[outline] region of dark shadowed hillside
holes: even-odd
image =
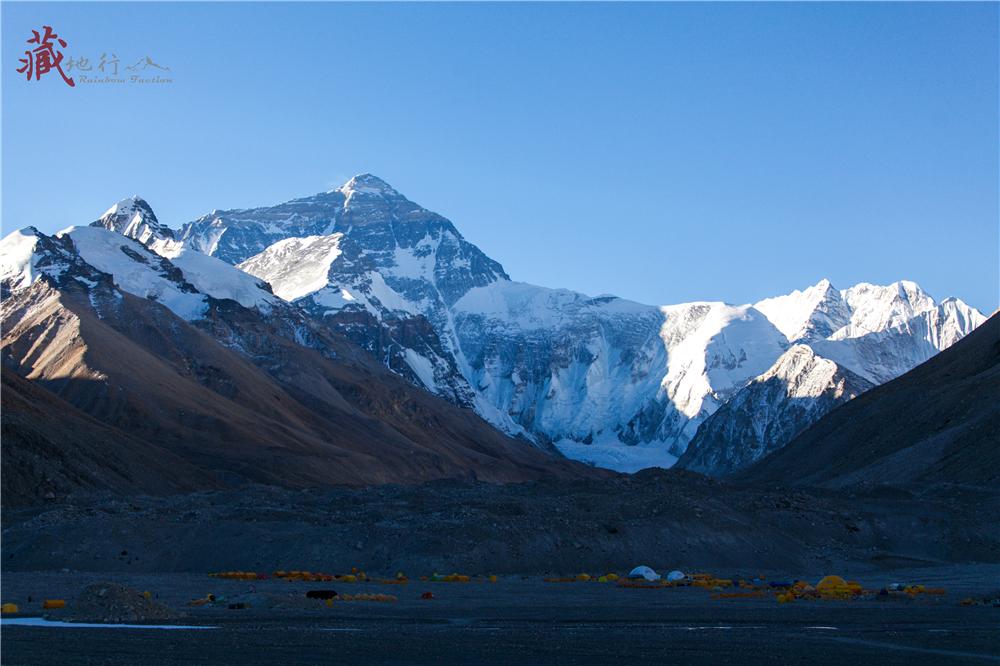
[[[1000,313],[995,315],[960,342],[900,377],[870,391],[832,411],[786,446],[739,475],[742,480],[837,486],[865,483],[904,484],[912,482],[946,482],[988,485],[1000,483]]]
[[[76,491],[110,490],[123,493],[158,494],[221,486],[212,476],[164,449],[97,421],[46,390],[22,378],[8,368],[2,368],[2,466],[2,500],[5,507],[30,504],[49,496]]]

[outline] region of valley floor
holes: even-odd
[[[168,623],[212,627],[208,631],[17,626],[3,618],[3,664],[80,663],[172,664],[193,662],[258,664],[345,663],[719,663],[976,663],[1000,661],[1000,607],[960,605],[964,597],[1000,597],[1000,497],[994,488],[951,486],[912,489],[873,487],[840,492],[722,483],[680,471],[651,470],[625,477],[502,485],[445,481],[413,486],[295,490],[258,487],[166,497],[61,497],[36,506],[3,510],[2,602],[19,604],[21,617],[42,615],[41,599],[66,598],[66,611],[51,611],[53,619],[72,613],[74,601],[88,584],[110,581],[151,593],[156,601],[185,614]],[[713,599],[709,591],[697,588],[631,589],[608,583],[545,583],[543,577],[626,572],[640,564],[662,571],[709,572],[724,578],[816,581],[836,573],[875,590],[894,581],[946,588],[947,595],[904,598],[870,596],[849,601],[801,601],[779,604],[769,589],[759,598]],[[401,570],[411,578],[407,585],[289,582],[278,579],[239,581],[208,577],[209,572],[299,570],[346,574],[354,567],[390,580]],[[306,589],[395,594],[398,602],[338,601],[331,606],[305,597]],[[435,583],[418,579],[436,573],[471,574],[478,583]],[[228,602],[189,608],[188,601],[213,593]],[[249,604],[249,608],[228,609],[232,602]]]
[[[293,490],[259,487],[164,497],[100,498],[62,498],[24,509],[4,507],[2,571],[96,571],[177,572],[309,570],[342,573],[355,566],[369,572],[534,574],[621,571],[642,563],[660,570],[778,570],[808,574],[824,571],[867,570],[966,562],[1000,562],[1000,495],[994,489],[951,486],[916,490],[881,488],[835,492],[776,486],[739,486],[673,470],[648,470],[631,476],[570,481],[551,480],[509,485],[447,481],[411,486]]]
[[[110,579],[155,594],[158,601],[187,613],[175,623],[214,627],[208,630],[2,627],[3,664],[126,664],[236,663],[247,664],[374,663],[715,663],[986,663],[1000,661],[1000,608],[959,605],[964,596],[982,594],[984,585],[1000,583],[1000,565],[954,565],[865,575],[860,581],[870,588],[901,580],[946,587],[947,596],[906,599],[776,603],[771,595],[758,599],[713,599],[708,591],[696,588],[630,589],[599,583],[543,583],[540,577],[502,577],[495,583],[430,583],[415,580],[404,586],[219,580],[196,574],[74,573],[5,573],[3,583],[4,601],[20,601],[29,614],[36,614],[40,596],[73,598],[85,584]],[[365,589],[398,595],[398,603],[340,602],[328,608],[320,602],[275,608],[262,601],[269,599],[302,599],[305,589],[331,587],[350,594]],[[254,598],[262,602],[243,610],[185,607],[186,601],[213,592],[231,598]],[[420,599],[423,591],[433,591],[433,600]]]

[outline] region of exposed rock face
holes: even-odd
[[[100,219],[91,224],[116,232],[145,244],[158,240],[174,238],[174,231],[159,222],[148,203],[137,196],[133,196],[120,201],[103,214]]]
[[[715,476],[723,476],[746,466],[787,444],[799,433],[835,407],[872,388],[872,384],[829,360],[819,357],[808,345],[796,344],[783,354],[768,371],[752,380],[701,425],[685,453],[678,461],[678,467]]]
[[[233,264],[244,262],[281,240],[341,233],[336,272],[341,279],[353,276],[361,285],[377,271],[392,291],[410,302],[419,302],[423,299],[438,300],[449,306],[472,288],[507,278],[501,266],[463,238],[450,221],[411,202],[376,177],[366,174],[357,176],[337,190],[267,208],[217,212],[185,225],[179,236],[188,246]],[[260,258],[255,262],[259,270],[266,270],[266,258]]]

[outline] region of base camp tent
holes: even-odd
[[[641,578],[650,581],[658,580],[662,577],[648,566],[637,566],[629,573],[628,578],[633,579]]]

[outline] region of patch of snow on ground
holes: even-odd
[[[38,617],[29,617],[25,618],[5,618],[0,621],[0,626],[19,626],[53,628],[114,629],[176,630],[205,630],[216,629],[216,626],[200,625],[170,625],[136,624],[100,623],[70,622],[50,620]]]

